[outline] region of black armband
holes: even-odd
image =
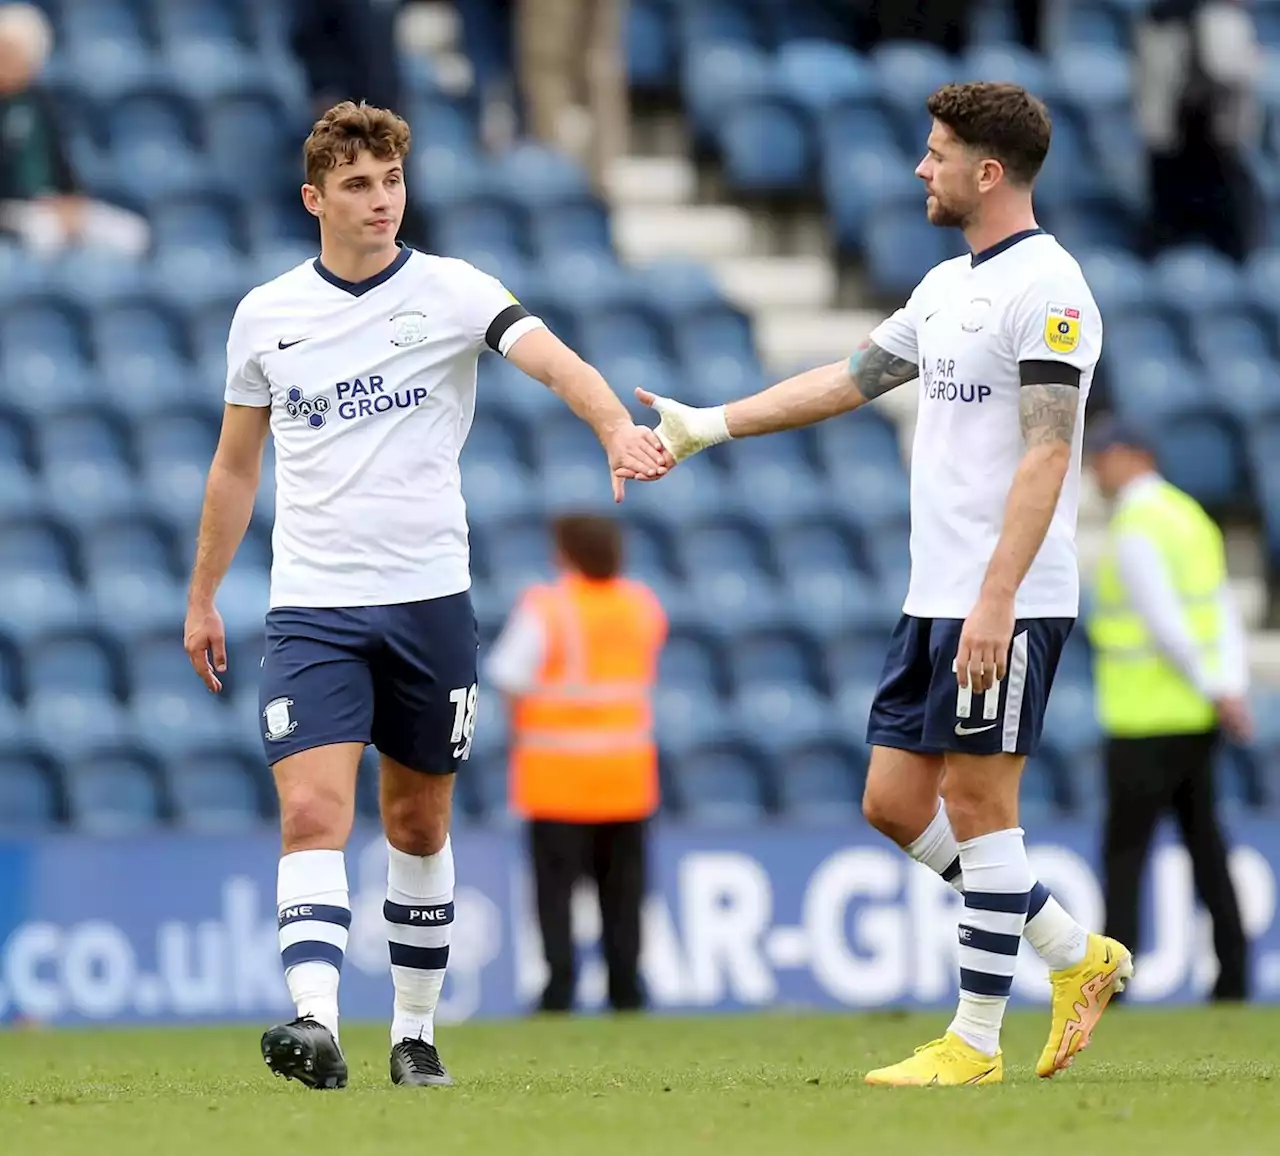
[[[1046,360],[1033,360],[1019,362],[1020,384],[1024,386],[1037,385],[1064,385],[1079,388],[1082,373],[1079,368],[1060,361]]]
[[[490,324],[485,335],[486,344],[495,352],[500,352],[500,343],[503,337],[512,326],[530,316],[524,306],[518,303],[514,303],[501,311]]]

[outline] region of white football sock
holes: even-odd
[[[434,1043],[434,1017],[446,971],[454,912],[455,871],[450,838],[446,837],[443,849],[435,855],[423,857],[408,855],[388,845],[388,891],[384,909],[395,992],[394,1016],[391,1031],[391,1044],[415,1038]]]
[[[1032,886],[1024,936],[1052,971],[1074,966],[1082,960],[1086,951],[1088,932],[1057,901],[1043,884],[1037,881]],[[923,833],[903,850],[938,874],[958,892],[964,892],[959,851],[944,805],[940,803],[937,813]]]
[[[311,1016],[338,1036],[338,990],[351,919],[350,904],[343,851],[331,850],[309,850],[286,854],[279,861],[277,891],[279,942],[285,977],[299,1017]]]
[[[1031,877],[1021,828],[1014,828],[985,835],[959,844],[966,907],[959,928],[960,1000],[950,1030],[983,1053],[994,1056],[999,1048],[999,1034],[1012,984],[1029,898]]]

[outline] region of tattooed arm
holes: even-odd
[[[729,435],[735,438],[753,436],[810,425],[854,409],[915,378],[919,372],[916,362],[898,357],[868,341],[849,359],[803,372],[754,395],[729,403],[725,408],[725,419]]]
[[[1080,371],[1062,362],[1023,362],[1019,414],[1025,450],[1007,498],[1002,531],[985,576],[982,594],[995,598],[1012,600],[1039,550],[1050,525],[1070,462],[1080,396],[1079,385]]]

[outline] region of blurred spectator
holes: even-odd
[[[610,1006],[617,1011],[640,1010],[645,1000],[640,974],[641,909],[646,883],[647,825],[659,802],[658,757],[653,733],[650,697],[668,624],[656,597],[642,584],[622,577],[622,541],[618,524],[605,517],[567,514],[553,524],[559,581],[529,589],[488,659],[488,679],[507,697],[512,712],[511,805],[527,821],[539,923],[549,977],[538,1008],[545,1012],[564,1012],[572,1009],[577,978],[571,923],[572,891],[580,877],[592,877],[598,890]]]
[[[1153,249],[1201,239],[1240,261],[1262,240],[1259,195],[1246,158],[1261,136],[1262,116],[1255,89],[1261,72],[1262,58],[1252,17],[1240,0],[1159,0],[1135,24],[1137,121],[1148,149]]]
[[[627,151],[630,112],[624,38],[627,0],[518,0],[516,35],[520,84],[531,134],[552,146],[562,148],[587,162],[599,187],[612,160]]]
[[[394,23],[402,0],[306,0],[295,6],[291,45],[303,64],[316,115],[344,99],[396,110],[404,115]]]
[[[1251,737],[1245,631],[1228,583],[1222,533],[1196,501],[1159,476],[1151,448],[1140,431],[1110,417],[1093,421],[1085,436],[1085,451],[1102,493],[1115,503],[1107,548],[1097,568],[1094,610],[1087,626],[1095,648],[1098,712],[1106,737],[1107,814],[1103,851],[1107,934],[1138,948],[1139,890],[1154,831],[1167,810],[1174,814],[1191,859],[1195,887],[1212,918],[1219,970],[1214,1000],[1244,1000],[1247,993],[1247,950],[1238,901],[1229,871],[1226,842],[1217,818],[1214,758],[1222,733],[1244,744]]]
[[[131,256],[141,255],[150,244],[147,222],[124,209],[90,199],[79,189],[67,155],[66,145],[53,103],[36,81],[52,49],[52,27],[41,9],[29,4],[0,5],[0,231],[16,236],[25,246],[43,254],[76,245],[107,248]]]

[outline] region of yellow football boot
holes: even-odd
[[[1071,1064],[1079,1052],[1088,1046],[1092,1033],[1114,994],[1123,989],[1134,970],[1131,952],[1119,942],[1090,932],[1084,957],[1078,965],[1051,973],[1052,993],[1052,1023],[1049,1038],[1037,1064],[1037,1075],[1043,1078],[1051,1077]]]
[[[919,1047],[912,1056],[896,1064],[867,1073],[864,1080],[868,1085],[891,1087],[916,1087],[981,1085],[1001,1083],[1003,1075],[1003,1063],[1001,1051],[992,1057],[978,1051],[953,1032],[948,1032],[945,1036]]]

